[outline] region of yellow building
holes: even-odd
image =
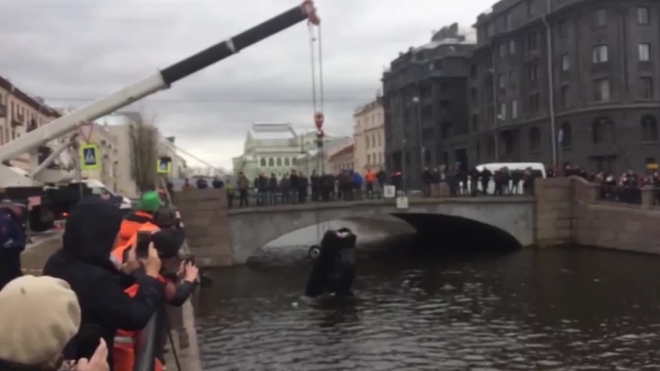
[[[9,80],[0,77],[0,145],[4,144],[23,135],[28,132],[46,124],[56,118],[61,117],[58,112],[44,104],[42,99],[31,97],[12,84]],[[12,160],[11,164],[26,170],[30,169],[30,155],[26,153]]]

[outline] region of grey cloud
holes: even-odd
[[[245,30],[293,6],[302,0],[249,0],[233,1],[199,0],[4,0],[0,7],[0,73],[30,93],[44,97],[51,105],[78,106],[101,97],[228,37]],[[172,88],[130,108],[142,108],[150,114],[157,114],[160,127],[165,133],[178,136],[177,143],[198,156],[225,166],[230,165],[229,159],[239,153],[247,130],[253,121],[287,121],[297,126],[312,127],[311,78],[307,26],[299,24],[185,80],[177,83]],[[323,22],[324,69],[326,125],[329,132],[349,135],[352,129],[352,114],[355,107],[372,99],[380,85],[381,69],[402,50],[428,41],[431,31],[454,21],[471,24],[477,13],[490,5],[490,0],[472,0],[469,5],[450,7],[444,2],[430,2],[426,0],[316,0]]]

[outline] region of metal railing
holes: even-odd
[[[598,191],[596,197],[597,201],[603,201],[635,205],[641,205],[643,201],[643,197],[642,196],[644,189],[639,187],[635,187],[612,185],[598,185]],[[649,189],[651,193],[651,202],[653,206],[660,206],[660,187],[654,187]]]

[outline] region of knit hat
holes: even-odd
[[[0,292],[0,335],[0,360],[18,365],[27,366],[45,365],[57,361],[66,345],[77,333],[80,325],[81,317],[81,310],[76,295],[65,281],[47,276],[36,277],[27,275],[20,277],[8,283]]]
[[[138,208],[144,211],[153,212],[157,210],[162,205],[162,201],[159,195],[156,191],[148,191],[143,194],[140,201]]]

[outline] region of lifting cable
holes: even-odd
[[[324,120],[324,96],[323,73],[322,36],[320,22],[316,24],[308,21],[310,52],[310,57],[312,84],[312,100],[313,116],[316,129],[317,142],[317,150],[315,156],[317,159],[317,165],[319,180],[319,186],[316,193],[317,199],[317,206],[320,206],[322,193],[321,186],[325,172],[324,165],[324,158],[323,141],[324,133],[322,129]],[[321,210],[317,207],[315,212],[316,224],[316,235],[319,245],[322,237],[322,229],[326,229],[326,221],[321,218]],[[315,42],[319,42],[316,49]],[[317,63],[318,65],[318,77],[317,74]],[[318,89],[317,86],[317,76],[318,78]]]

